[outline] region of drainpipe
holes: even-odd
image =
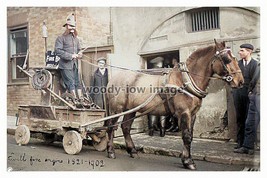
[[[48,34],[46,25],[45,21],[43,21],[42,32],[42,37],[44,38],[45,42],[45,56],[46,58],[47,50],[47,40]]]
[[[109,7],[109,14],[110,18],[109,21],[110,19],[109,24],[109,28],[110,36],[109,34],[107,41],[108,39],[108,44],[111,45],[113,44],[113,32],[112,17],[112,7]]]

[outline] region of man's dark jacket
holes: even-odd
[[[92,86],[94,87],[98,87],[100,89],[106,87],[108,82],[108,71],[106,68],[104,75],[102,75],[100,71],[98,70],[100,69],[97,69],[94,74],[92,82]],[[104,100],[105,100],[104,96],[105,98],[105,93],[101,93],[101,92],[99,93],[95,93],[91,94],[93,100],[95,104],[96,104],[102,108],[104,109],[105,107]]]
[[[60,36],[56,39],[55,46],[55,50],[56,54],[60,57],[59,66],[60,69],[73,69],[73,65],[75,64],[78,68],[77,60],[72,60],[72,54],[77,54],[80,50],[80,45],[79,40],[76,36],[75,38],[70,32],[69,34],[65,35],[64,34]]]
[[[248,88],[251,81],[253,77],[254,73],[256,70],[258,63],[255,59],[252,58],[248,65],[246,66],[248,67],[244,67],[243,60],[239,60],[238,63],[239,66],[242,72],[242,74],[244,78],[244,87]]]

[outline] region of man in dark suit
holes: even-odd
[[[238,64],[242,72],[244,79],[244,84],[242,88],[238,89],[234,89],[233,92],[234,103],[236,112],[237,130],[237,143],[238,145],[234,148],[237,149],[241,147],[242,147],[244,139],[245,125],[246,120],[247,116],[249,102],[248,93],[249,86],[252,79],[254,75],[254,73],[257,67],[257,61],[251,57],[254,48],[253,45],[249,44],[242,44],[240,47],[239,53],[241,60],[238,61]]]
[[[245,125],[245,132],[244,141],[242,147],[239,148],[234,150],[235,153],[248,154],[254,154],[254,149],[256,141],[257,135],[257,128],[259,124],[260,120],[260,63],[259,63],[252,79],[250,83],[249,90],[249,106],[248,113]]]
[[[106,58],[102,57],[97,60],[98,65],[98,69],[95,71],[92,82],[92,85],[94,88],[92,95],[91,95],[94,102],[96,104],[102,108],[103,109],[105,109],[105,93],[103,93],[104,89],[105,88],[106,88],[108,81],[108,71],[106,67],[105,68],[106,62]]]

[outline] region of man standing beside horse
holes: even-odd
[[[257,67],[257,61],[251,57],[254,48],[253,45],[249,44],[242,44],[240,47],[239,53],[241,60],[238,61],[239,68],[241,69],[243,77],[244,77],[244,83],[242,88],[236,89],[233,90],[234,103],[235,107],[236,114],[237,128],[237,143],[238,145],[234,148],[237,149],[241,147],[242,147],[244,141],[245,125],[248,110],[249,102],[248,94],[249,90],[249,86]]]
[[[259,63],[253,77],[249,87],[249,107],[245,125],[244,141],[242,147],[239,148],[234,150],[235,153],[248,154],[254,154],[254,150],[255,144],[257,141],[257,130],[260,120],[260,63]]]

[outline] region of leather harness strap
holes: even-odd
[[[169,80],[169,72],[163,72],[163,78],[161,77],[159,78],[162,78],[161,87],[162,85],[161,91],[160,89],[159,95],[163,101],[166,101],[163,103],[166,113],[170,113],[171,112],[169,108],[169,105],[167,101],[167,96],[166,92],[167,88],[165,87]]]
[[[207,97],[205,96],[209,93],[207,92],[202,90],[197,86],[192,78],[189,74],[188,68],[187,67],[185,63],[180,63],[179,68],[182,74],[182,78],[184,85],[185,89],[197,97],[202,98]]]

